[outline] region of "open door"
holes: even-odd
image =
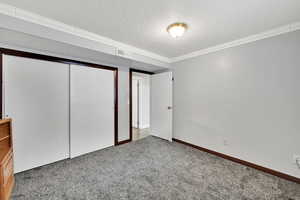
[[[172,72],[164,72],[166,73],[155,74],[151,76],[151,114],[150,119],[151,117],[150,123],[151,131],[151,135],[159,137],[167,140],[172,141]]]

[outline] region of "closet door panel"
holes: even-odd
[[[114,72],[109,70],[76,65],[71,65],[71,109],[71,157],[74,157],[101,149],[114,145]]]
[[[69,157],[69,65],[55,62],[51,62],[34,59],[3,55],[4,86],[4,114],[13,119],[13,136],[14,158],[14,170],[16,173],[64,159]]]

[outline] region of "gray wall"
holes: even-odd
[[[119,67],[119,71],[118,78],[119,76],[118,85],[118,113],[118,141],[121,141],[129,139],[129,69],[120,69]]]
[[[293,161],[293,154],[300,155],[300,31],[297,31],[237,47],[232,48],[186,60],[174,64],[174,137],[187,142],[251,162],[298,177],[300,177],[300,170]]]

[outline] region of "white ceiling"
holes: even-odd
[[[5,3],[77,27],[112,39],[121,42],[167,57],[175,57],[195,51],[217,45],[271,29],[287,24],[300,21],[300,0],[228,0],[224,1],[218,0],[130,0],[89,0],[85,1],[81,0],[50,0],[46,1],[36,0],[0,0],[1,3]],[[189,25],[189,30],[182,38],[176,39],[171,38],[165,30],[168,25],[176,21],[185,22]]]

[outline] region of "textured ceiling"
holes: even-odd
[[[87,30],[112,39],[121,42],[131,45],[168,57],[174,57],[251,35],[293,22],[300,21],[300,0],[228,0],[224,1],[216,0],[130,0],[53,0],[49,1],[33,0],[0,0],[0,2],[15,6],[62,22],[71,25]],[[177,21],[182,22],[186,22],[189,26],[189,30],[182,38],[176,39],[171,38],[167,33],[165,29],[170,24]]]

